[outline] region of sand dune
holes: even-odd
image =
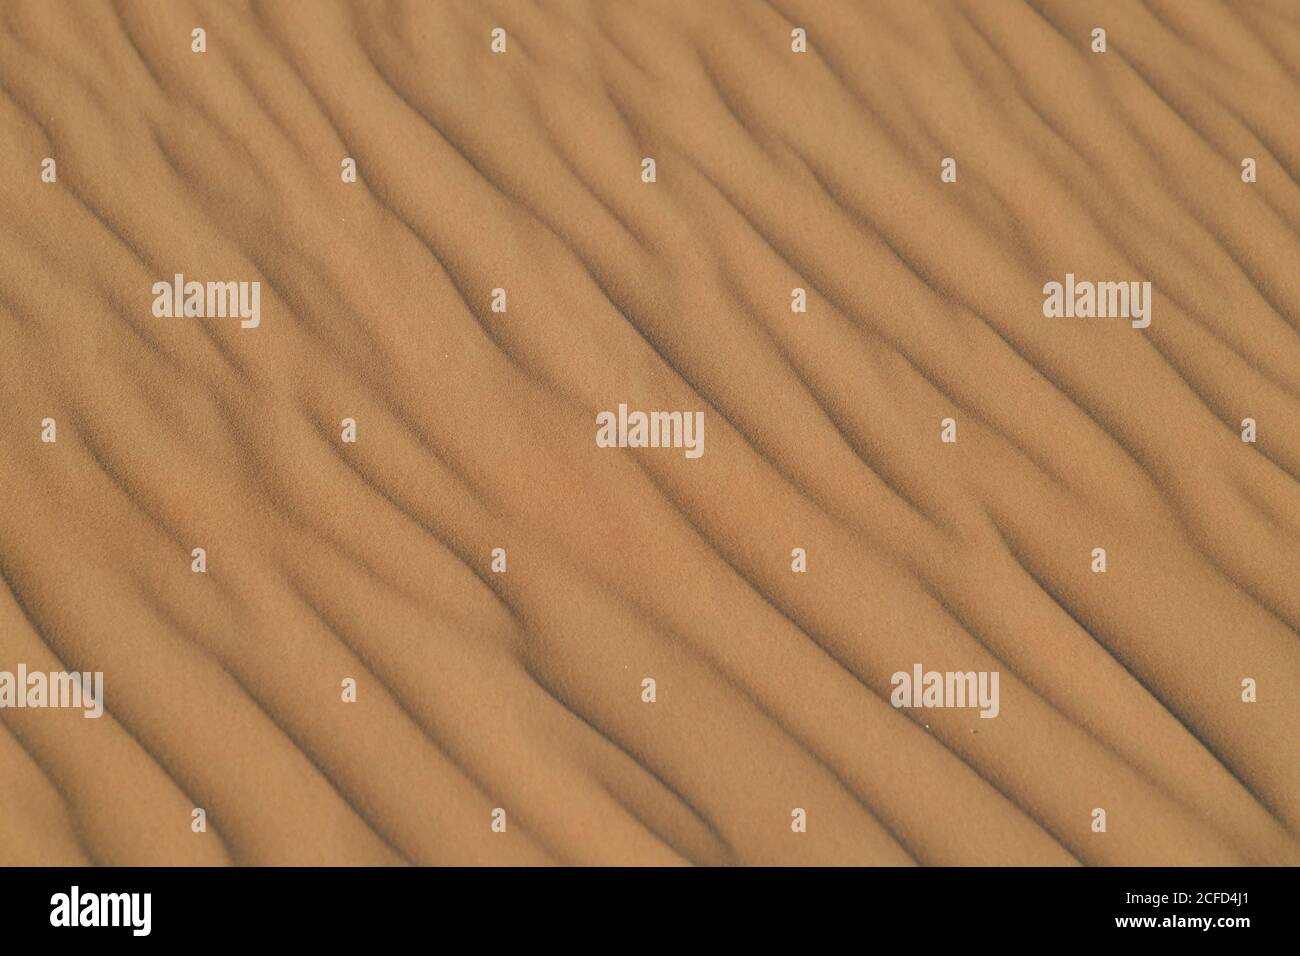
[[[58,708],[0,708],[0,864],[1297,864],[1300,856],[1300,128],[1300,11],[1290,2],[723,2],[79,3],[18,0],[0,6],[0,488],[0,670],[103,672],[104,717]],[[704,412],[703,452],[598,445],[597,415],[618,409]],[[999,673],[999,711],[894,706],[892,675],[924,670]],[[1150,281],[1150,320],[1044,316],[1044,283]],[[259,319],[157,315],[155,284],[258,281]]]

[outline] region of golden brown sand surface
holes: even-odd
[[[68,709],[0,708],[0,864],[1297,864],[1300,856],[1300,8],[1289,2],[845,1],[9,2],[0,14],[0,668],[103,672],[104,717]],[[1066,277],[1151,281],[1151,323],[1043,316],[1044,284]],[[999,713],[892,706],[891,674],[925,669],[1000,673]],[[704,411],[704,450],[598,447],[596,415],[618,408]],[[153,284],[186,279],[261,282],[260,321],[155,316]]]

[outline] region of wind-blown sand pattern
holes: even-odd
[[[1290,2],[831,2],[67,3],[20,0],[0,5],[0,488],[0,669],[103,671],[105,716],[55,709],[0,709],[0,862],[8,864],[1294,864],[1300,861],[1300,126],[1300,9]],[[595,415],[618,406],[705,411],[705,452],[596,447]],[[1066,276],[1152,282],[1153,322],[1044,317],[1043,284]],[[174,276],[261,282],[261,321],[154,317],[152,284]],[[925,668],[1001,673],[1000,713],[892,707],[890,675]],[[942,158],[957,159],[957,182],[940,181]]]

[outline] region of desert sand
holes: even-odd
[[[0,708],[0,864],[1186,865],[1300,863],[1300,12],[1293,3],[758,0],[173,3],[12,0],[0,12],[0,669],[103,672],[104,716],[53,708]],[[704,452],[598,445],[596,416],[618,408],[704,412]],[[1065,278],[1151,283],[1151,322],[1044,315],[1044,284]],[[891,674],[925,669],[999,673],[999,712],[893,706]],[[154,283],[259,282],[260,320],[154,314]]]

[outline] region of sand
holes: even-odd
[[[104,673],[104,717],[59,708],[0,708],[0,864],[554,864],[1192,865],[1300,863],[1300,128],[1300,12],[1289,2],[732,2],[80,3],[15,0],[0,6],[0,578],[0,667]],[[1151,322],[1043,315],[1045,282],[1150,281]],[[893,674],[914,669],[999,674],[999,712],[893,705]],[[598,446],[596,416],[619,408],[704,413],[704,448]],[[155,315],[154,283],[260,282],[260,320]]]

